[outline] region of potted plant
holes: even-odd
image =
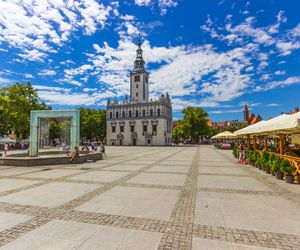
[[[294,170],[294,166],[286,159],[282,160],[280,167],[280,171],[284,174],[286,182],[289,183],[293,184],[294,182],[294,176],[292,174]]]
[[[237,145],[234,145],[234,146],[232,150],[234,150],[232,152],[235,158],[238,158],[238,152],[239,154]]]
[[[280,170],[280,168],[282,160],[280,157],[276,156],[275,157],[275,158],[272,163],[272,169],[275,173],[277,179],[283,179],[283,174]]]
[[[256,159],[256,163],[259,169],[262,170],[262,158],[260,153],[259,152]]]
[[[246,157],[249,162],[252,166],[256,163],[255,162],[254,156],[255,152],[256,151],[250,150],[246,152],[248,153],[247,154]]]
[[[271,153],[269,157],[268,164],[268,166],[272,175],[275,176],[275,171],[273,171],[273,162],[276,158],[276,155],[273,153]]]
[[[270,174],[270,169],[268,163],[270,154],[268,152],[264,151],[263,151],[261,155],[263,168],[266,172],[266,173]]]
[[[258,168],[258,158],[260,154],[259,152],[255,151],[253,153],[253,163],[254,167]]]

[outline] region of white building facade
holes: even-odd
[[[145,63],[143,59],[143,52],[141,48],[141,42],[139,39],[136,59],[134,62],[134,68],[130,75],[130,97],[129,101],[126,95],[124,102],[120,103],[115,99],[112,103],[108,99],[107,108],[107,145],[171,145],[172,125],[172,107],[170,98],[167,92],[166,96],[163,93],[158,100],[149,100],[149,75],[145,68]]]

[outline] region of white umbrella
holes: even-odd
[[[260,132],[263,133],[289,133],[300,132],[300,112],[299,112],[292,115],[284,115],[286,116],[280,115],[282,116],[277,117],[277,119],[272,121],[272,123],[270,119],[270,122],[267,127],[266,127]]]
[[[236,135],[229,131],[226,131],[222,132],[210,138],[213,139],[225,139],[236,138]]]
[[[16,141],[12,139],[11,139],[8,137],[0,137],[0,143],[16,143]]]

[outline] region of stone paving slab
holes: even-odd
[[[76,177],[69,178],[72,180],[90,180],[104,182],[112,182],[129,174],[127,172],[123,172],[105,171],[92,171],[94,172],[90,172],[75,176]]]
[[[32,167],[9,167],[11,168],[1,169],[0,173],[0,177],[3,176],[7,176],[18,175],[32,172],[33,171],[37,171],[37,169]]]
[[[20,180],[4,179],[0,179],[0,193],[16,189],[26,186],[28,186],[34,184],[39,183],[38,181],[26,180]]]
[[[105,168],[105,170],[118,170],[123,171],[121,170],[132,171],[137,171],[146,166],[148,165],[142,164],[144,165],[140,164],[134,165],[126,163],[127,164],[120,164]]]
[[[25,215],[9,213],[6,213],[0,212],[0,231],[2,231],[12,227],[18,224],[26,221],[30,219],[32,217]]]
[[[194,240],[193,238],[193,250],[239,250],[270,250],[270,248],[255,246],[244,245],[240,244],[227,242],[223,241],[211,240],[195,238]]]
[[[231,176],[215,176],[199,175],[198,185],[199,187],[220,188],[227,189],[225,188],[234,189],[250,190],[255,191],[270,191],[272,190],[259,181],[251,177]]]
[[[0,180],[8,180],[7,185],[19,181],[34,181],[35,184],[26,185],[0,193],[0,224],[6,225],[0,233],[0,245],[8,249],[17,249],[28,246],[29,249],[181,249],[297,249],[300,244],[299,219],[300,200],[299,195],[299,186],[286,184],[254,168],[237,164],[230,151],[216,150],[209,146],[192,147],[107,147],[108,156],[105,160],[82,165],[54,166],[48,168],[16,168],[0,169]]]
[[[223,167],[203,166],[201,163],[201,167],[199,170],[199,174],[206,174],[208,173],[214,175],[214,174],[221,175],[245,175],[249,176],[249,174],[247,174],[247,172],[242,169],[238,169],[234,167]]]
[[[81,173],[85,171],[79,170],[69,169],[71,170],[63,169],[49,169],[51,170],[46,169],[46,171],[42,171],[28,174],[22,174],[22,177],[32,177],[49,179],[53,179],[62,177],[70,175],[77,173]]]
[[[185,175],[177,174],[173,174],[171,173],[167,174],[147,173],[142,173],[137,176],[130,179],[127,183],[147,184],[151,184],[168,185],[182,185],[184,182],[186,178],[186,176]]]
[[[155,219],[166,220],[170,218],[172,209],[176,201],[178,194],[178,190],[164,190],[152,188],[150,189],[145,188],[127,187],[116,187],[98,196],[86,203],[76,208],[76,210],[94,212],[98,212],[110,214],[116,214]]]
[[[171,172],[182,173],[188,173],[190,166],[173,165],[169,166],[170,165],[155,165],[146,172],[155,172],[157,171],[166,172],[173,173]]]
[[[53,220],[23,236],[1,248],[2,249],[79,249],[125,249],[129,250],[136,249],[156,249],[160,238],[160,234],[127,229],[122,229],[105,226],[94,225],[90,224],[66,221],[58,220]]]
[[[47,207],[56,207],[74,199],[75,198],[83,194],[87,193],[100,186],[101,185],[88,184],[66,183],[51,183],[40,186],[34,188],[0,197],[0,201],[9,203],[25,205],[29,205]]]

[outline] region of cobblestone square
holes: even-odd
[[[0,168],[0,249],[177,249],[299,249],[300,241],[300,196],[300,185],[289,185],[252,167],[237,164],[230,151],[215,150],[210,146],[197,146],[193,147],[107,147],[107,158],[101,161],[79,165],[58,165],[47,168],[35,167],[24,168],[12,167]]]

